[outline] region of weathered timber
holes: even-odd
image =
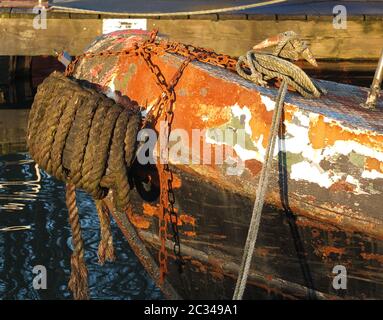
[[[33,24],[33,19],[21,18],[0,18],[0,40],[1,44],[0,51],[0,55],[8,55],[12,56],[23,55],[29,56],[42,55],[53,55],[55,50],[65,50],[74,55],[79,54],[83,51],[86,44],[90,43],[94,38],[102,33],[102,21],[97,19],[48,19],[47,24],[47,29],[34,29]]]
[[[185,43],[211,48],[218,52],[222,52],[235,56],[240,56],[254,44],[270,36],[288,30],[293,30],[310,43],[310,47],[317,58],[322,59],[378,59],[383,42],[383,23],[379,21],[348,21],[346,30],[334,29],[331,16],[326,20],[287,19],[275,21],[274,19],[266,20],[222,20],[214,21],[202,20],[198,21],[191,19],[186,23],[175,20],[148,20],[149,29],[157,28],[172,39]]]
[[[209,47],[217,51],[236,56],[243,54],[255,43],[271,35],[288,30],[293,30],[311,43],[311,47],[315,56],[320,59],[378,59],[383,41],[383,24],[381,19],[382,15],[348,15],[347,29],[335,29],[332,22],[334,17],[329,13],[325,16],[308,15],[256,14],[239,14],[223,14],[173,17],[149,18],[147,22],[148,29],[159,28],[160,32],[167,35],[173,39],[199,46]],[[0,8],[0,40],[3,44],[0,48],[0,55],[43,55],[52,54],[54,49],[59,50],[64,49],[72,54],[80,54],[92,39],[102,34],[103,19],[118,18],[111,15],[85,14],[49,11],[47,23],[48,28],[44,30],[37,30],[33,28],[33,20],[35,14],[18,9]],[[147,18],[143,16],[135,18]],[[119,18],[130,18],[124,16]]]

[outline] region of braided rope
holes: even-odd
[[[106,261],[114,262],[115,258],[112,235],[110,227],[110,214],[109,210],[107,206],[103,200],[96,200],[95,202],[99,218],[101,239],[99,244],[98,251],[99,262],[102,266]]]
[[[279,88],[272,120],[265,157],[260,176],[256,193],[256,197],[253,208],[251,220],[245,245],[241,264],[239,272],[233,297],[233,300],[241,300],[243,296],[246,286],[253,255],[259,229],[262,211],[268,186],[268,182],[275,146],[276,139],[278,132],[287,88],[287,84],[284,80],[280,88]]]
[[[246,56],[241,56],[238,60],[236,67],[237,73],[244,78],[254,82],[259,85],[264,86],[268,85],[266,81],[274,78],[278,78],[284,81],[302,95],[307,98],[320,97],[321,93],[320,88],[317,87],[307,75],[304,71],[294,64],[286,60],[270,54],[258,53],[253,50],[247,52]],[[250,68],[250,73],[245,67],[246,65]]]
[[[66,185],[66,204],[68,209],[69,215],[69,222],[71,227],[72,233],[72,243],[74,249],[71,258],[71,274],[68,286],[73,293],[75,300],[84,300],[89,299],[88,286],[88,273],[86,265],[84,259],[84,245],[81,233],[81,229],[78,210],[76,203],[75,185],[70,183]]]

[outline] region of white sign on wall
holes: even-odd
[[[103,19],[103,34],[105,34],[116,31],[136,29],[147,30],[147,19]]]

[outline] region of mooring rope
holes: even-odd
[[[321,93],[321,89],[316,86],[304,71],[294,64],[288,61],[271,54],[260,53],[253,50],[247,52],[246,56],[239,57],[238,62],[236,66],[236,70],[239,75],[244,78],[254,82],[259,85],[265,86],[267,84],[266,80],[277,78],[281,79],[293,88],[303,96],[307,98],[320,97]]]
[[[291,30],[279,35],[279,41],[275,44],[268,39],[253,47],[258,49],[276,45],[273,54],[264,53],[253,50],[248,51],[246,56],[241,56],[238,60],[236,66],[237,73],[244,78],[262,86],[267,86],[267,81],[274,78],[282,80],[276,100],[276,104],[273,115],[264,162],[261,171],[256,193],[256,197],[253,208],[251,220],[245,245],[241,264],[233,296],[233,300],[238,300],[242,299],[245,289],[260,225],[261,216],[268,185],[268,180],[274,153],[276,138],[278,134],[283,106],[288,85],[292,87],[303,96],[307,98],[319,98],[321,94],[326,92],[312,81],[304,71],[300,68],[286,59],[298,60],[300,57],[304,58],[309,62],[316,65],[316,61],[309,50],[306,43],[300,40],[297,34]]]
[[[102,265],[107,261],[112,262],[115,260],[115,256],[113,244],[113,240],[110,225],[110,214],[109,210],[107,206],[103,200],[96,200],[95,202],[99,218],[100,226],[100,233],[101,239],[99,243],[98,252],[99,263]]]
[[[126,211],[130,203],[130,196],[129,171],[132,164],[135,152],[137,134],[141,121],[141,116],[137,105],[132,101],[128,107],[124,107],[92,89],[80,84],[58,72],[54,72],[40,85],[30,112],[27,142],[31,156],[41,168],[58,179],[66,182],[66,202],[69,214],[69,222],[72,230],[73,252],[71,259],[71,276],[68,286],[73,293],[75,299],[88,299],[87,270],[84,259],[84,245],[82,237],[78,209],[76,203],[76,188],[82,189],[91,194],[95,201],[100,222],[101,236],[98,253],[100,263],[114,260],[114,253],[108,208],[102,200],[112,189],[115,206],[118,210]]]
[[[276,138],[278,134],[280,121],[287,88],[287,82],[283,81],[277,96],[268,141],[266,152],[257,188],[255,202],[253,207],[252,216],[244,249],[241,265],[233,297],[233,300],[241,300],[245,290],[248,276],[259,229],[262,211],[268,184],[268,180],[274,153]]]
[[[71,226],[73,251],[71,258],[71,274],[68,286],[76,300],[83,300],[89,298],[88,287],[88,272],[84,258],[84,245],[81,233],[81,227],[79,218],[79,214],[76,202],[76,194],[75,192],[76,188],[74,184],[70,183],[66,185],[66,204],[68,209],[70,226]]]

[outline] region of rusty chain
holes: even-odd
[[[154,76],[154,80],[162,92],[149,112],[142,124],[143,129],[149,121],[157,121],[162,116],[167,126],[165,130],[166,146],[165,150],[161,151],[160,159],[165,159],[164,163],[160,162],[159,166],[160,176],[160,200],[159,229],[160,247],[159,254],[160,276],[160,283],[163,283],[165,275],[168,271],[167,264],[167,257],[166,242],[168,235],[168,223],[170,222],[172,232],[173,250],[179,270],[182,271],[182,267],[184,263],[181,253],[180,239],[178,228],[178,216],[175,209],[175,195],[172,187],[173,177],[168,161],[169,153],[169,139],[172,123],[174,118],[173,107],[176,97],[174,89],[182,75],[183,71],[190,62],[195,60],[224,68],[235,72],[236,68],[237,60],[227,55],[219,54],[206,49],[190,45],[181,44],[177,42],[163,41],[156,41],[158,31],[155,30],[150,33],[150,37],[141,44],[135,44],[132,48],[119,51],[106,50],[101,52],[96,53],[88,52],[78,56],[68,65],[65,71],[65,76],[71,76],[74,72],[75,68],[79,61],[86,58],[118,56],[123,55],[128,57],[137,56],[141,56]],[[168,83],[158,66],[153,63],[151,59],[152,54],[157,55],[167,54],[176,54],[186,58],[172,78],[170,82]]]

